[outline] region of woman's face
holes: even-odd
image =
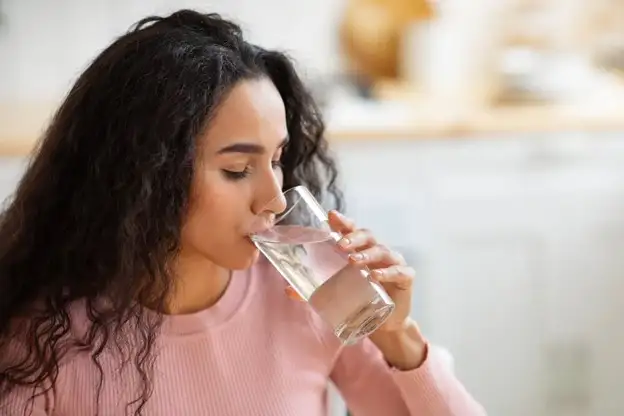
[[[279,198],[282,190],[283,176],[279,163],[283,148],[288,138],[284,103],[278,91],[270,80],[263,78],[254,80],[246,80],[235,86],[219,107],[208,128],[199,141],[198,163],[192,185],[190,209],[182,229],[181,242],[182,253],[187,256],[204,258],[219,266],[230,269],[243,269],[251,266],[258,256],[258,251],[248,237],[261,218],[268,217],[285,209],[283,198]]]

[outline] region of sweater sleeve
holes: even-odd
[[[456,378],[439,351],[431,347],[428,356],[424,363],[417,370],[401,371],[388,367],[381,353],[370,340],[366,339],[356,345],[343,348],[330,375],[332,380],[341,393],[351,413],[355,416],[374,416],[385,414],[396,416],[485,416],[486,412],[482,406],[473,399],[460,382]]]

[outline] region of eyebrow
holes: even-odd
[[[216,153],[221,154],[234,153],[257,154],[261,154],[265,152],[264,146],[253,143],[248,143],[242,142],[240,143],[235,143],[227,146],[221,149]],[[285,137],[281,142],[278,147],[278,149],[284,147],[288,143],[289,137]]]

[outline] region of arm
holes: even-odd
[[[450,369],[444,362],[444,358],[435,348],[431,348],[425,359],[418,368],[402,371],[388,365],[381,352],[370,340],[367,339],[357,345],[344,348],[338,357],[330,377],[338,388],[354,416],[374,416],[382,414],[397,416],[485,416],[486,412],[469,394],[455,377]]]
[[[392,314],[370,338],[356,346],[343,348],[331,376],[355,416],[370,416],[382,414],[397,416],[485,416],[485,411],[468,393],[433,349],[429,352],[427,343],[416,325],[410,318],[415,270],[407,265],[404,258],[399,254],[378,243],[370,231],[357,228],[353,222],[335,211],[331,211],[329,218],[331,228],[344,236],[338,243],[349,255],[350,262],[368,267],[371,271],[370,277],[380,283],[396,305]]]

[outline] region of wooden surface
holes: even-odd
[[[329,122],[328,137],[331,141],[381,140],[403,139],[408,140],[431,139],[453,139],[476,136],[521,134],[542,133],[557,133],[569,131],[601,132],[606,131],[624,131],[624,105],[611,105],[611,109],[581,108],[568,105],[513,105],[496,107],[454,117],[449,116],[447,111],[424,106],[413,105],[414,121],[398,122],[386,127],[373,127],[353,123],[346,125],[342,123],[340,128],[334,128]],[[28,105],[16,106],[0,105],[0,156],[17,156],[26,155],[30,153],[48,122],[54,110],[54,105]]]

